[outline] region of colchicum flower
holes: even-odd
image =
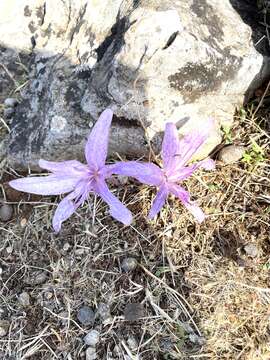
[[[163,169],[153,163],[146,163],[134,161],[124,162],[119,162],[114,165],[113,173],[128,176],[134,177],[142,183],[158,187],[159,189],[148,216],[150,220],[160,211],[170,193],[174,195],[181,200],[184,206],[192,213],[199,223],[203,221],[205,217],[204,213],[195,203],[190,200],[190,193],[177,183],[183,181],[192,175],[197,168],[203,168],[207,170],[211,170],[215,168],[215,162],[209,158],[191,165],[186,165],[199,148],[207,139],[211,126],[210,121],[203,130],[190,133],[180,140],[177,131],[175,124],[167,122],[164,136],[161,155],[163,162]]]
[[[35,194],[46,195],[57,195],[65,193],[69,193],[59,204],[55,212],[53,219],[53,227],[56,232],[60,231],[62,222],[69,218],[86,199],[91,192],[99,195],[110,207],[110,214],[116,219],[126,225],[130,224],[132,220],[132,216],[130,212],[108,189],[105,179],[111,176],[111,171],[112,165],[105,165],[107,154],[109,132],[113,114],[111,110],[107,109],[102,113],[91,132],[85,147],[85,156],[87,161],[87,165],[83,164],[78,161],[74,160],[59,162],[54,162],[42,160],[39,161],[39,166],[51,172],[49,176],[30,177],[9,181],[10,186],[17,190]]]

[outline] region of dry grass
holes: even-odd
[[[15,199],[16,215],[11,222],[1,225],[0,254],[0,263],[2,270],[2,283],[0,295],[1,316],[10,323],[8,335],[0,339],[0,350],[3,359],[83,359],[85,348],[82,338],[89,328],[82,328],[76,318],[76,312],[82,304],[88,304],[95,310],[101,302],[109,304],[113,318],[104,323],[97,317],[94,328],[101,332],[101,340],[97,348],[99,359],[225,359],[266,360],[270,358],[269,326],[270,312],[270,295],[269,276],[270,264],[269,217],[269,139],[265,125],[269,120],[262,104],[255,115],[256,99],[250,111],[236,117],[235,128],[230,132],[234,142],[251,147],[253,138],[264,150],[264,160],[260,163],[255,160],[249,165],[242,163],[224,166],[219,163],[215,172],[199,172],[185,184],[209,216],[202,226],[197,225],[179,202],[171,197],[156,221],[148,222],[146,216],[155,192],[147,187],[138,187],[131,181],[118,187],[116,193],[136,215],[133,227],[123,227],[109,217],[106,206],[98,199],[90,199],[64,226],[59,236],[54,235],[51,228],[51,218],[58,200],[21,197],[5,189],[7,200],[11,202]],[[126,322],[123,315],[126,304],[139,301],[144,307],[144,317],[136,322]],[[122,259],[128,255],[137,258],[140,265],[132,273],[123,273],[120,266]],[[254,258],[247,257],[242,247],[248,243],[255,243],[259,254]],[[24,307],[18,302],[18,296],[23,290],[30,294],[31,305]],[[45,275],[43,281],[37,284],[35,280],[40,272]],[[130,344],[130,337],[136,337],[137,344],[134,349]],[[4,176],[5,181],[10,176],[6,170]]]

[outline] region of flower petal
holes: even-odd
[[[50,176],[31,177],[23,178],[10,181],[9,184],[11,187],[17,190],[34,194],[45,195],[57,195],[65,193],[72,191],[78,182],[78,178],[72,177],[64,176],[48,175]]]
[[[205,215],[201,209],[196,205],[196,203],[190,201],[190,196],[188,192],[180,186],[175,184],[174,184],[169,187],[170,192],[171,192],[182,201],[183,205],[190,211],[199,223],[200,223],[205,219]]]
[[[206,170],[210,171],[215,169],[215,161],[209,158],[206,159],[201,161],[197,163],[197,168],[201,167]]]
[[[129,176],[134,178],[141,182],[141,183],[150,185],[159,186],[162,182],[164,178],[162,171],[158,166],[152,163],[146,163],[134,161],[130,161],[126,162],[118,162],[112,165],[112,173],[120,175]]]
[[[192,175],[197,169],[201,167],[205,169],[206,170],[213,170],[215,167],[215,162],[211,159],[205,159],[189,166],[185,166],[179,169],[180,170],[175,170],[172,175],[169,176],[169,180],[172,182],[182,181],[186,179]]]
[[[165,203],[166,200],[168,195],[168,191],[167,186],[162,186],[158,192],[151,208],[149,213],[148,218],[151,219],[155,217],[159,212]]]
[[[59,162],[48,161],[41,159],[39,161],[39,165],[40,167],[58,175],[79,176],[79,177],[87,173],[87,166],[76,160],[71,160]]]
[[[105,112],[104,110],[95,124],[88,138],[85,148],[85,156],[89,166],[96,170],[101,167],[104,166],[107,154],[110,127],[113,115],[112,110],[106,108]]]
[[[69,218],[86,199],[89,193],[92,189],[92,186],[86,181],[80,181],[76,186],[73,192],[67,195],[59,204],[54,215],[53,220],[53,226],[54,230],[58,233],[60,231],[62,223]]]
[[[130,225],[132,221],[132,215],[130,211],[121,203],[119,199],[114,196],[110,191],[106,184],[104,180],[97,180],[93,185],[94,191],[99,194],[104,201],[108,204],[110,208],[110,212],[111,216],[126,225]]]
[[[179,151],[179,138],[178,134],[177,129],[174,123],[166,123],[164,136],[162,144],[162,149],[161,154],[163,162],[163,165],[165,170],[169,170],[175,161],[175,155],[180,152]]]
[[[54,215],[53,220],[53,227],[56,233],[60,231],[62,223],[66,220],[75,212],[79,205],[74,203],[75,202],[71,201],[69,196],[67,196],[59,203]]]
[[[207,139],[210,133],[210,132],[214,125],[212,120],[210,120],[203,125],[205,126],[201,129],[199,129],[188,134],[181,139],[179,143],[179,149],[178,153],[175,154],[176,162],[174,163],[175,167],[174,170],[176,170],[184,166],[192,157],[200,147]]]

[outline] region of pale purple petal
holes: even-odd
[[[186,166],[174,171],[170,176],[169,174],[169,180],[172,182],[182,181],[186,179],[192,175],[198,168],[202,168],[206,170],[213,170],[215,167],[215,162],[211,159],[205,159],[189,166]]]
[[[151,219],[155,217],[159,212],[164,205],[168,195],[168,190],[166,186],[162,186],[158,192],[155,198],[152,206],[149,213],[148,218]]]
[[[66,220],[75,212],[79,205],[75,204],[67,195],[58,205],[57,208],[53,217],[53,227],[56,233],[60,231],[62,223]]]
[[[76,160],[71,160],[59,162],[48,161],[41,159],[39,161],[39,165],[40,167],[49,171],[55,174],[59,175],[78,176],[78,177],[82,176],[87,173],[87,166]]]
[[[177,129],[174,123],[166,123],[164,136],[162,144],[162,149],[161,154],[163,162],[163,166],[165,170],[167,170],[171,168],[175,161],[175,155],[179,153],[179,136],[177,130]]]
[[[206,159],[201,161],[197,163],[197,168],[200,167],[206,170],[210,171],[215,169],[215,161],[209,158]]]
[[[80,181],[75,188],[75,190],[71,193],[66,196],[59,204],[54,215],[53,220],[53,226],[54,230],[58,233],[60,231],[62,223],[69,218],[86,199],[88,195],[92,188],[91,184],[90,184],[85,181]]]
[[[110,211],[111,216],[121,222],[125,225],[130,225],[132,221],[132,215],[130,211],[111,193],[106,184],[103,180],[99,180],[95,182],[93,186],[96,193],[101,196],[102,199],[109,205]]]
[[[183,203],[188,210],[190,211],[197,221],[198,223],[202,223],[204,221],[205,217],[205,215],[201,208],[195,203]]]
[[[111,109],[104,110],[95,124],[88,138],[85,148],[85,156],[88,163],[89,167],[96,170],[103,166],[104,166],[106,160],[109,137],[110,126],[112,121],[113,113]]]
[[[118,162],[112,165],[112,173],[116,174],[121,175],[132,177],[144,184],[159,186],[164,180],[164,176],[162,170],[156,165],[152,163],[146,163],[134,161],[130,161],[126,162]]]
[[[175,167],[173,171],[178,169],[185,165],[188,162],[201,146],[207,139],[214,124],[212,120],[209,120],[199,129],[192,132],[183,137],[180,141],[179,146],[179,151],[175,155],[176,160]]]
[[[193,215],[200,224],[205,218],[205,215],[201,209],[197,206],[195,202],[191,202],[190,200],[190,196],[188,192],[180,186],[173,184],[175,185],[171,185],[169,189],[171,193],[172,193],[177,197],[180,199],[183,204]]]
[[[9,184],[11,187],[17,190],[34,194],[45,195],[57,195],[65,193],[72,191],[78,182],[78,178],[64,176],[48,175],[50,176],[31,177],[23,178],[10,181]]]

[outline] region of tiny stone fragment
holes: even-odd
[[[18,302],[23,306],[29,306],[30,304],[30,297],[28,293],[27,292],[23,292],[19,295],[18,300]]]
[[[9,322],[5,320],[0,320],[0,337],[3,337],[7,335],[9,327]]]
[[[110,309],[109,305],[104,303],[100,303],[97,309],[97,314],[102,320],[106,320],[111,318]]]
[[[201,346],[205,344],[205,340],[204,338],[199,336],[195,334],[190,334],[189,337],[189,339],[192,343],[197,344]]]
[[[163,352],[171,352],[173,349],[174,344],[173,343],[171,339],[169,338],[164,338],[162,339],[161,339],[160,343],[160,347]]]
[[[47,277],[47,272],[43,271],[35,271],[37,272],[33,272],[25,281],[27,284],[32,285],[40,285],[44,283],[46,281]]]
[[[6,108],[10,108],[14,107],[18,104],[18,100],[15,98],[6,98],[4,102],[4,104]]]
[[[95,319],[95,315],[92,309],[88,306],[84,306],[80,308],[77,313],[77,318],[81,324],[86,326],[89,325],[93,325]]]
[[[127,257],[129,258],[124,258],[122,262],[121,267],[124,272],[129,272],[135,270],[135,269],[137,266],[137,261],[136,259],[132,257]]]
[[[63,249],[64,251],[68,251],[70,249],[70,245],[67,241],[65,244],[64,242]]]
[[[245,151],[245,147],[242,146],[230,145],[225,147],[219,152],[219,154],[218,158],[224,163],[227,164],[231,164],[236,162],[240,160],[243,156]]]
[[[144,308],[142,304],[138,303],[130,303],[132,304],[127,304],[124,310],[124,314],[125,320],[129,321],[134,322],[140,319],[140,318],[144,317]]]
[[[137,340],[135,336],[133,335],[131,335],[127,340],[128,347],[133,351],[137,349],[139,345]]]
[[[258,249],[256,245],[257,244],[251,243],[244,245],[244,250],[246,254],[247,255],[253,258],[257,257],[258,255]]]
[[[86,360],[95,360],[97,358],[96,349],[93,347],[88,347],[86,350]]]
[[[6,246],[6,251],[9,255],[10,254],[13,252],[13,247],[12,246],[8,246],[7,248]]]
[[[7,204],[3,204],[0,208],[0,220],[4,222],[11,220],[13,213],[13,207],[11,205]]]
[[[89,346],[95,347],[98,342],[99,342],[99,338],[100,334],[97,330],[91,330],[84,338],[84,343]]]

